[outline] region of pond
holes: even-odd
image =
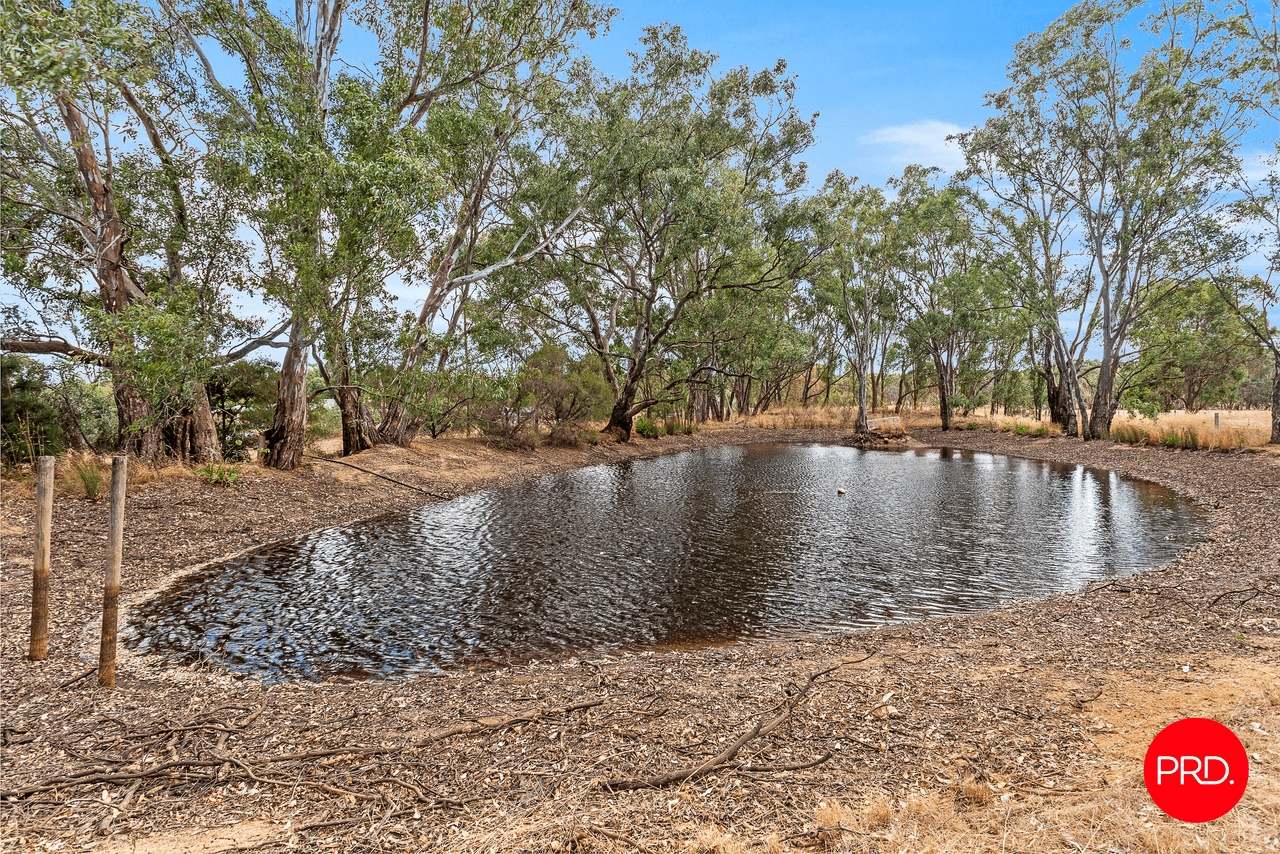
[[[727,642],[737,638],[851,629],[914,617],[976,611],[1015,597],[1037,597],[1157,566],[1188,545],[1203,522],[1200,511],[1165,488],[1103,470],[953,450],[869,451],[833,445],[754,444],[594,466],[303,536],[188,575],[138,608],[123,635],[130,648],[184,661],[208,659],[243,674],[272,679],[380,678],[603,649]]]

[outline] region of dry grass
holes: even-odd
[[[1114,758],[1121,767],[1132,763],[1108,782],[1056,795],[1033,795],[966,777],[955,780],[946,788],[923,790],[899,798],[883,790],[868,791],[855,804],[821,801],[814,810],[814,830],[805,838],[788,840],[796,849],[836,852],[879,852],[901,854],[957,852],[1038,854],[1063,851],[1120,852],[1127,854],[1234,854],[1280,850],[1280,688],[1265,687],[1243,698],[1235,709],[1220,716],[1241,738],[1251,759],[1250,784],[1241,803],[1223,818],[1206,824],[1186,824],[1169,818],[1153,804],[1144,787],[1139,763]]]
[[[733,422],[709,422],[703,427],[714,430],[725,427],[742,426],[763,429],[786,429],[826,427],[852,428],[856,420],[857,406],[836,406],[824,407],[810,406],[774,409],[756,416],[745,416]],[[956,415],[953,419],[953,426],[958,429],[991,430],[1022,433],[1030,435],[1060,436],[1062,432],[1060,427],[1048,421],[1017,415],[988,416],[985,412],[964,416]],[[868,419],[900,417],[908,435],[913,428],[941,428],[941,420],[937,409],[905,410],[899,413],[889,409],[882,411],[868,411]]]
[[[744,416],[729,422],[709,422],[702,426],[714,429],[720,426],[743,426],[764,429],[786,429],[828,427],[852,427],[857,417],[857,406],[808,406],[806,407],[787,407],[770,410],[761,414]]]
[[[56,480],[65,492],[81,495],[91,500],[98,500],[110,486],[110,471],[97,456],[87,450],[83,452],[67,452],[58,462]]]
[[[1215,428],[1215,411],[1160,413],[1154,421],[1142,415],[1131,417],[1123,412],[1118,414],[1113,422],[1112,437],[1117,441],[1135,444],[1162,445],[1195,449],[1228,450],[1265,445],[1270,437],[1270,412],[1265,410],[1219,411],[1219,426]]]

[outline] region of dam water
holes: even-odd
[[[242,674],[272,679],[380,678],[607,649],[724,642],[739,638],[850,629],[913,617],[976,611],[1016,597],[1037,597],[1157,566],[1189,544],[1202,524],[1200,511],[1164,487],[1085,467],[941,449],[884,452],[829,445],[754,444],[585,468],[299,537],[190,574],[137,607],[122,636],[130,648],[181,662],[208,660]]]

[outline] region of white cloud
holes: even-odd
[[[886,159],[899,166],[916,163],[925,166],[937,166],[949,171],[957,170],[964,165],[963,157],[957,145],[946,140],[946,136],[962,132],[966,129],[952,123],[934,120],[922,120],[916,122],[879,128],[857,140],[862,144],[881,147]]]

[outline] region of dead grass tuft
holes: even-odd
[[[687,854],[747,854],[754,847],[749,840],[734,837],[713,826],[701,828],[688,842],[683,850]]]
[[[954,782],[952,786],[956,799],[966,805],[973,807],[982,807],[990,804],[995,799],[995,794],[991,787],[969,775],[965,776]]]
[[[864,807],[862,825],[870,830],[877,830],[887,827],[894,821],[894,808],[893,801],[885,792],[877,792],[868,799]]]

